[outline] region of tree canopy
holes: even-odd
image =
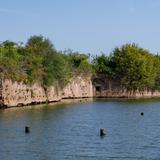
[[[54,46],[49,39],[47,39],[40,35],[41,36],[31,36],[25,45],[22,45],[22,42],[19,46],[16,42],[6,41],[0,44],[0,67],[1,75],[5,78],[11,79],[17,81],[22,81],[25,83],[30,84],[35,82],[39,82],[45,87],[58,83],[59,86],[64,87],[69,81],[71,77],[75,74],[88,74],[92,69],[92,68],[87,55],[78,53],[79,52],[73,53],[70,49],[66,52],[58,52],[54,47]]]
[[[115,48],[111,54],[109,56],[101,55],[95,58],[93,62],[95,68],[98,73],[105,73],[109,75],[114,79],[119,80],[121,86],[128,90],[140,90],[155,89],[159,88],[160,83],[159,82],[159,78],[160,68],[158,67],[160,64],[160,60],[159,56],[156,56],[150,53],[149,51],[139,47],[135,44],[131,44],[126,44],[121,47],[117,48]]]
[[[134,44],[126,44],[120,47],[116,47],[111,53],[110,55],[103,54],[95,56],[91,62],[90,55],[85,54],[73,51],[69,49],[65,51],[61,52],[56,50],[54,46],[49,39],[47,39],[40,35],[41,36],[31,36],[25,45],[22,43],[17,43],[10,41],[5,41],[0,44],[0,76],[6,78],[17,81],[21,81],[25,83],[30,84],[37,82],[41,83],[45,87],[47,87],[54,84],[58,84],[59,86],[64,87],[68,83],[72,76],[82,75],[97,73],[105,74],[114,80],[118,80],[122,87],[128,90],[160,90],[160,55],[155,55],[133,43]]]

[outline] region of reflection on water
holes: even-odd
[[[0,160],[57,160],[69,159],[74,160],[117,160],[121,159],[132,160],[157,160],[160,156],[160,133],[159,135],[160,127],[160,100],[115,100],[117,99],[107,100],[99,100],[82,103],[76,103],[60,104],[44,106],[35,106],[20,108],[13,108],[5,110],[0,110]],[[102,138],[99,135],[99,128],[106,128],[106,136]],[[26,125],[30,126],[31,131],[29,134],[25,134],[24,130]],[[143,117],[139,114],[143,112]]]

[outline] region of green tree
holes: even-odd
[[[38,81],[42,83],[45,75],[45,71],[44,70],[45,66],[43,66],[44,64],[44,60],[55,52],[56,52],[51,42],[47,39],[43,38],[43,36],[39,35],[41,36],[34,36],[30,37],[26,45],[26,65],[28,77],[29,82],[34,83],[32,82]]]
[[[89,55],[78,53],[80,52],[74,52],[70,50],[66,51],[65,52],[67,62],[68,60],[68,64],[69,64],[73,74],[86,74],[84,75],[91,74],[93,72],[92,67],[92,66],[89,62]]]
[[[159,55],[155,55],[154,59],[155,73],[156,74],[155,79],[155,89],[160,90],[160,56]]]
[[[120,81],[123,87],[129,90],[142,90],[151,89],[154,87],[155,83],[155,71],[153,55],[149,53],[149,51],[143,49],[134,44],[127,44],[125,45],[124,45],[120,48],[115,48],[115,49],[112,54],[111,58],[111,62],[114,64],[114,68],[112,69],[116,78],[116,79],[120,79]]]
[[[0,68],[3,73],[4,78],[6,78],[14,80],[21,81],[23,79],[23,75],[21,75],[21,70],[20,65],[21,57],[19,53],[17,48],[17,44],[13,42],[10,41],[7,41],[3,42],[0,46]]]
[[[51,40],[46,39],[41,36],[32,36],[28,41],[26,45],[27,55],[28,53],[27,60],[28,64],[27,69],[28,67],[28,71],[27,73],[30,81],[33,82],[39,80],[37,81],[41,82],[44,87],[47,87],[54,84],[58,84],[57,83],[62,87],[67,84],[69,77],[70,79],[70,71],[68,67],[68,63],[65,59],[65,58],[62,54],[62,53],[56,51],[53,45],[50,41]]]
[[[110,56],[105,56],[107,55],[103,54],[99,56],[97,56],[95,57],[92,62],[93,66],[94,69],[96,73],[101,73],[106,74],[111,76],[112,74],[112,70],[110,69],[112,69],[111,65]]]

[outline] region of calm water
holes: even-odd
[[[64,104],[44,106],[34,107],[36,106],[22,108],[18,109],[18,108],[4,110],[0,110],[0,160],[160,160],[160,100],[99,100],[91,102],[72,104]],[[102,138],[99,135],[99,128],[103,127],[107,129],[107,135]],[[24,133],[24,126],[28,124],[31,128],[31,131],[28,135]],[[139,115],[144,111],[144,116]]]

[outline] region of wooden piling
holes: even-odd
[[[30,127],[29,126],[25,126],[25,133],[30,133]]]
[[[106,135],[105,130],[104,128],[100,128],[100,136],[102,136]]]

